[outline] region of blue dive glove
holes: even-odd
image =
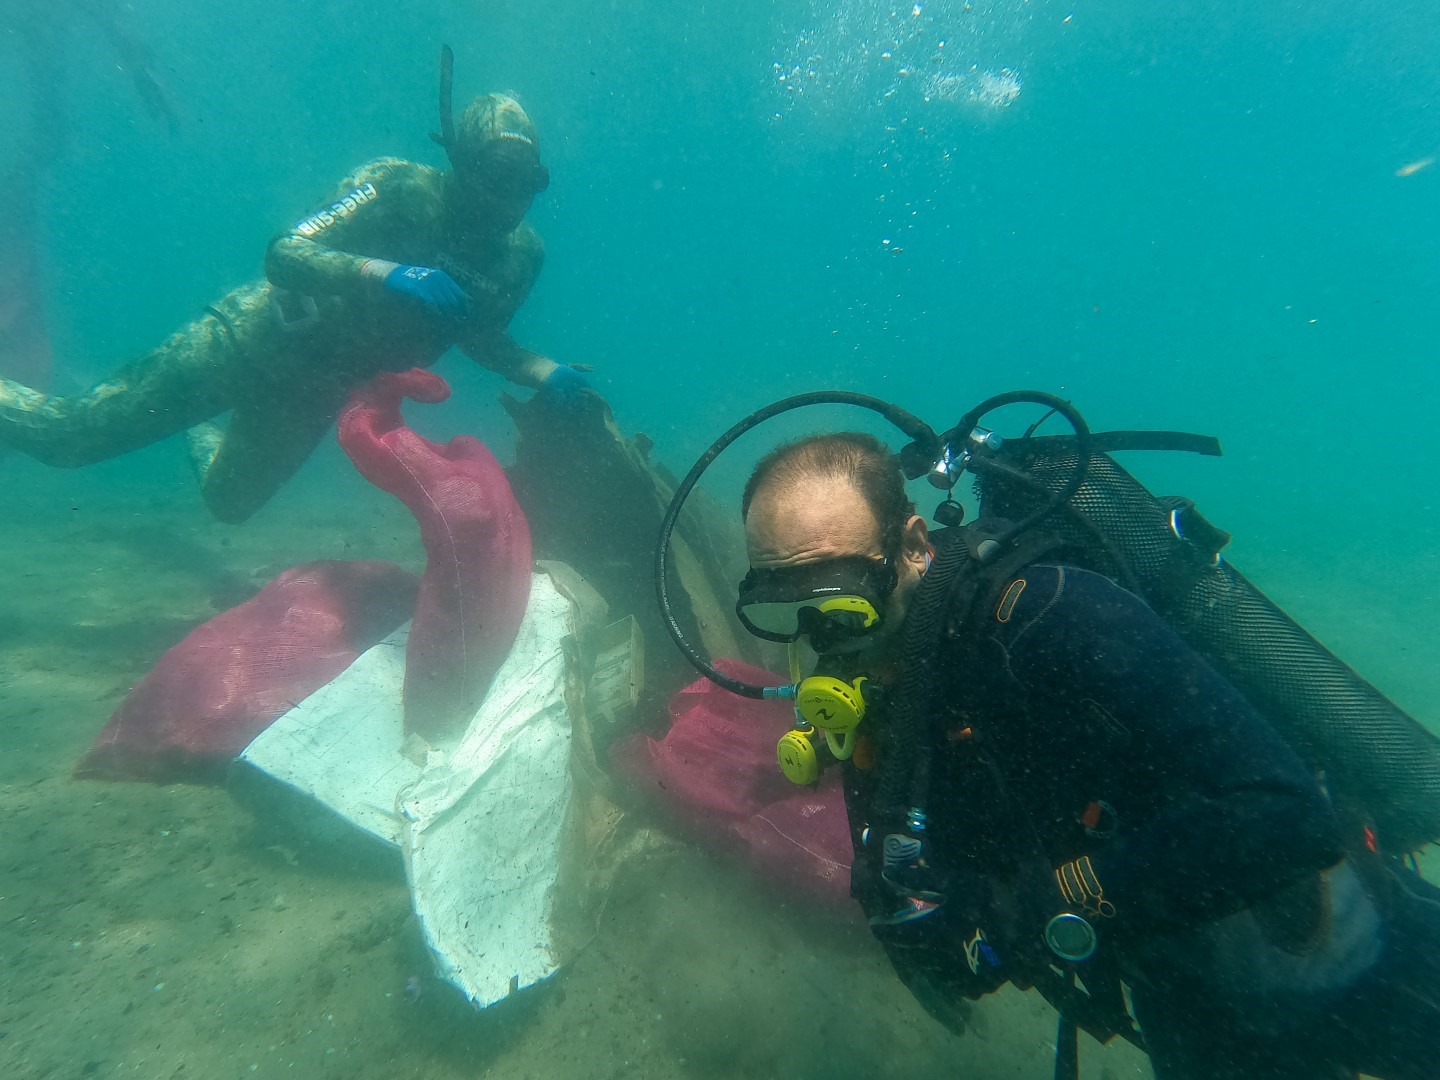
[[[383,284],[393,291],[419,300],[438,313],[457,316],[465,313],[468,307],[468,297],[458,284],[445,271],[436,268],[404,264],[395,264],[382,276]],[[366,267],[361,273],[374,273]]]
[[[589,381],[583,372],[573,367],[561,364],[543,382],[539,391],[552,405],[562,410],[571,411],[577,410],[582,404],[590,387]]]

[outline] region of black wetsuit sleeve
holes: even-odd
[[[1338,826],[1328,800],[1296,753],[1232,686],[1139,599],[1097,574],[1061,567],[1033,567],[1028,590],[1002,637],[1008,673],[1024,687],[1037,760],[1044,761],[1043,723],[1076,718],[1079,707],[1101,706],[1127,733],[1124,749],[1093,754],[1093,760],[1050,764],[1077,785],[1076,801],[1107,791],[1124,810],[1118,835],[1091,853],[1093,867],[1120,924],[1131,927],[1192,925],[1238,911],[1306,874],[1336,863],[1341,854]]]
[[[268,279],[276,286],[307,295],[356,296],[375,292],[379,281],[362,277],[361,268],[368,261],[405,244],[409,236],[426,233],[429,220],[435,216],[438,193],[427,169],[399,159],[380,159],[364,165],[340,183],[331,199],[270,242],[264,265]]]

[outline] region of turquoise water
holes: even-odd
[[[1134,462],[1154,487],[1185,491],[1236,537],[1233,559],[1317,634],[1425,722],[1440,724],[1440,557],[1435,299],[1440,293],[1440,163],[1440,65],[1431,6],[1057,2],[677,4],[259,0],[233,6],[138,0],[127,6],[182,117],[174,136],[144,114],[108,43],[77,13],[63,70],[70,111],[65,153],[46,176],[38,212],[48,313],[60,379],[83,386],[157,341],[227,290],[258,274],[264,246],[360,161],[386,153],[442,164],[433,144],[436,48],[444,40],[456,49],[456,97],[512,88],[534,116],[554,181],[529,216],[547,243],[546,271],[512,329],[520,342],[565,362],[589,363],[622,428],[653,436],[658,456],[680,472],[731,421],[782,395],[826,387],[876,393],[945,428],[981,396],[1020,386],[1065,394],[1099,427],[1176,427],[1220,436],[1223,460]],[[346,542],[389,555],[395,530],[368,522],[363,509],[380,505],[331,445],[234,542],[203,519],[177,439],[78,473],[52,471],[12,457],[0,464],[12,521],[9,561],[31,607],[85,620],[85,598],[111,572],[148,598],[174,589],[176,626],[205,612],[170,565],[138,570],[100,540],[146,519],[177,523],[210,552],[244,549],[247,566],[283,566],[339,545],[314,527],[317,503],[351,503]],[[438,1010],[369,1046],[375,1016],[352,1026],[366,1075],[548,1075],[543,1057],[523,1058],[530,1022],[554,1039],[572,1023],[563,1012],[520,1020],[497,1041]],[[5,768],[9,805],[34,783],[57,799],[93,800],[95,788],[57,782],[123,691],[170,641],[161,633],[98,677],[94,638],[54,628],[55,682],[97,687],[64,706],[65,754],[35,751]],[[722,1040],[656,1024],[598,971],[586,985],[628,1004],[604,1030],[606,1069],[631,1076],[798,1069],[781,1050],[730,1060]],[[414,421],[430,435],[478,434],[504,456],[513,436],[495,400],[501,380],[455,356],[439,365],[457,395]],[[101,1075],[161,1075],[112,1028],[88,1051],[83,1022],[26,1052],[23,1076],[70,1075],[95,1060]],[[285,1006],[266,1019],[209,1034],[206,1076],[245,1075]],[[23,847],[19,860],[63,892],[81,834]],[[74,977],[110,1003],[136,964],[118,954]],[[852,1075],[909,1075],[930,1052],[919,1038]],[[776,985],[802,995],[835,964],[865,965],[862,941],[842,957],[802,950],[819,975]],[[725,1018],[761,1048],[780,1037],[758,1006]],[[622,956],[648,925],[632,913],[605,939],[600,956]],[[373,977],[398,993],[414,950],[402,941]],[[758,441],[718,470],[717,495],[731,499]],[[235,811],[214,795],[192,815],[233,833]],[[42,648],[39,614],[2,640],[13,649]],[[1015,1049],[1015,1075],[1046,1075],[1043,1056]],[[26,933],[61,935],[60,920],[26,910]],[[5,92],[25,93],[9,34]],[[732,906],[711,915],[736,934],[751,924]],[[728,1007],[715,966],[706,1009]],[[349,884],[313,886],[339,910]],[[692,899],[712,871],[686,863]],[[573,1060],[555,1075],[598,1075]],[[602,1037],[575,1020],[582,1048]],[[137,793],[137,819],[160,812]],[[908,1008],[892,995],[871,1011]]]
[[[516,325],[519,338],[564,360],[592,362],[617,413],[685,461],[709,439],[705,416],[734,416],[784,393],[826,385],[872,390],[943,421],[989,391],[1024,384],[1068,393],[1099,424],[1176,425],[1220,434],[1234,460],[1200,478],[1247,516],[1265,499],[1280,520],[1358,510],[1390,519],[1410,552],[1434,546],[1423,492],[1382,466],[1434,457],[1432,343],[1437,169],[1394,175],[1440,150],[1431,107],[1439,74],[1425,6],[1243,14],[1222,5],[923,5],[783,3],[743,12],[685,5],[425,5],[255,4],[206,12],[152,1],[134,11],[186,121],[175,139],[142,116],[104,43],[77,33],[71,63],[72,152],[50,181],[45,210],[56,348],[82,381],[153,343],[220,292],[256,274],[265,242],[358,161],[383,152],[442,162],[424,134],[434,128],[434,46],[446,39],[458,50],[458,94],[514,87],[539,121],[555,182],[531,214],[549,247],[547,271]],[[1015,71],[1020,94],[1003,109],[966,100],[963,82],[971,67]],[[478,378],[469,408],[488,408],[490,381]]]

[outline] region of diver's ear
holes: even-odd
[[[928,525],[921,515],[912,515],[903,528],[900,560],[904,566],[921,574],[926,571],[928,552]]]

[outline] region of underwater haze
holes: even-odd
[[[1233,537],[1229,557],[1311,632],[1429,728],[1440,725],[1440,481],[1440,332],[1440,62],[1433,5],[1009,0],[891,4],[860,0],[737,3],[259,0],[233,5],[131,0],[119,5],[176,109],[174,131],[145,108],[87,0],[5,0],[1,84],[8,101],[63,96],[55,160],[37,163],[22,130],[0,136],[0,168],[37,174],[25,283],[43,303],[58,390],[89,386],[261,272],[266,243],[316,207],[359,162],[389,154],[438,166],[435,59],[442,42],[454,47],[456,106],[487,90],[513,90],[535,121],[552,180],[527,217],[546,242],[545,270],[511,328],[518,342],[565,363],[585,364],[623,432],[644,432],[678,476],[732,423],[782,396],[825,388],[872,393],[946,429],[983,397],[1019,387],[1063,395],[1098,429],[1174,429],[1218,436],[1222,459],[1132,454],[1124,463],[1157,491],[1184,493]],[[1050,1076],[1054,1021],[1032,993],[982,1001],[966,1036],[952,1037],[910,1000],[864,932],[757,892],[728,862],[678,844],[653,872],[618,881],[595,941],[555,985],[477,1016],[431,977],[402,882],[312,865],[253,839],[248,814],[221,788],[72,781],[69,772],[126,692],[188,630],[287,566],[313,558],[419,558],[410,521],[371,488],[329,438],[293,481],[241,528],[209,522],[178,438],[73,472],[0,456],[8,600],[0,601],[0,805],[9,823],[0,853],[0,1076],[789,1077]],[[453,353],[435,367],[456,391],[445,405],[406,414],[430,438],[475,434],[507,461],[516,440],[498,376]],[[706,479],[727,508],[774,433],[746,437]],[[1086,1042],[1082,1076],[1149,1077],[1139,1054]],[[874,424],[839,408],[776,425],[783,432]]]

